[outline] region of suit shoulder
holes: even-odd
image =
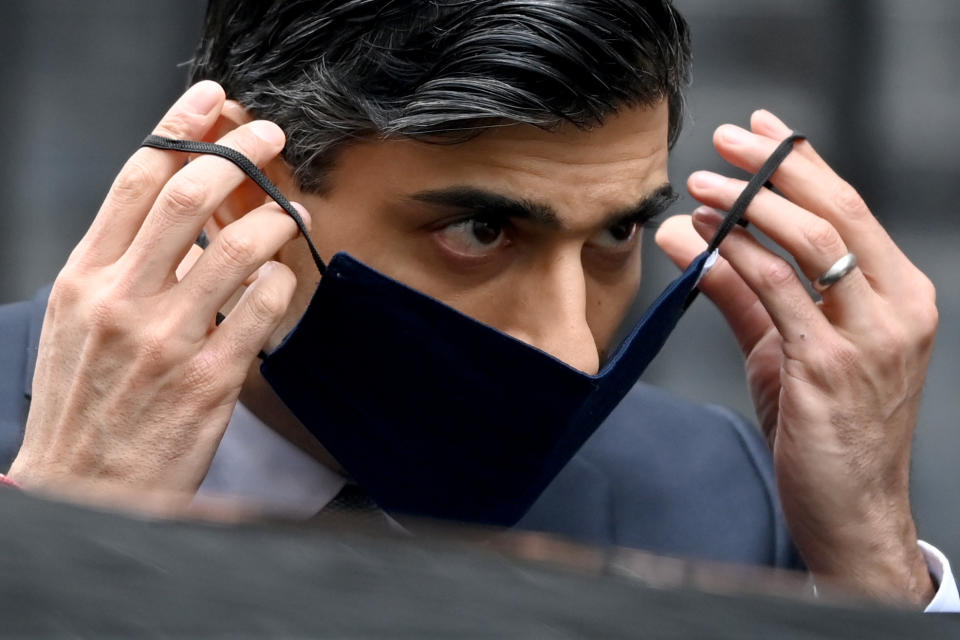
[[[759,430],[736,412],[723,407],[694,403],[644,383],[635,387],[578,454],[605,474],[611,493],[610,499],[615,543],[654,549],[661,552],[704,557],[714,560],[781,565],[792,563],[792,549],[780,511],[770,453]]]
[[[5,469],[19,447],[27,405],[25,394],[27,369],[30,362],[29,349],[35,302],[29,301],[0,305],[0,469]]]
[[[736,455],[761,470],[770,467],[769,453],[758,429],[742,416],[727,408],[716,405],[697,403],[680,397],[660,388],[641,383],[634,387],[582,449],[582,453],[595,461],[602,459],[605,463],[603,467],[628,472],[636,466],[637,445],[645,443],[655,445],[659,456],[688,459],[692,462],[722,451],[725,457]]]
[[[29,301],[0,305],[0,385],[17,383],[17,390],[9,389],[11,393],[18,392],[22,395],[24,386],[23,379],[26,364],[32,314],[34,303]],[[0,402],[9,396],[7,386],[0,386]]]

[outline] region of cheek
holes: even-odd
[[[320,276],[303,239],[298,238],[288,244],[278,253],[277,258],[294,272],[297,282],[293,297],[283,319],[268,344],[271,349],[276,347],[289,332],[293,330],[305,312],[316,290]]]

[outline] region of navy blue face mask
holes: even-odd
[[[262,374],[285,404],[376,503],[388,512],[503,526],[515,525],[551,481],[630,390],[663,345],[697,292],[696,285],[715,259],[718,244],[742,218],[748,204],[802,136],[794,135],[783,142],[744,190],[708,247],[661,295],[596,375],[583,373],[548,354],[469,317],[374,270],[346,254],[338,253],[327,267],[320,258],[299,215],[272,183],[246,158],[228,147],[149,136],[143,144],[163,149],[220,155],[237,164],[297,221],[323,277],[303,318],[277,349],[263,358]]]

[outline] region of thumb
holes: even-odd
[[[744,355],[748,356],[762,336],[772,328],[772,321],[754,293],[726,260],[720,258],[700,282],[699,287],[719,309],[734,333]],[[680,269],[684,269],[699,255],[707,249],[707,243],[694,228],[692,216],[678,215],[665,220],[655,235],[656,243]]]
[[[684,269],[701,253],[707,248],[707,244],[696,231],[692,224],[692,217],[688,215],[676,215],[665,220],[655,234],[655,242],[680,269]]]

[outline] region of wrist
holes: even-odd
[[[920,548],[912,517],[895,530],[891,531],[890,522],[884,527],[865,528],[855,534],[849,531],[843,542],[834,539],[833,544],[821,546],[822,553],[803,554],[809,569],[815,576],[847,588],[853,589],[870,597],[924,609],[937,593],[924,556]]]
[[[43,498],[89,506],[163,517],[179,517],[187,514],[195,492],[146,487],[115,478],[108,479],[71,474],[62,469],[27,456],[22,450],[10,467],[6,475],[0,474],[0,491],[5,487],[14,488]]]
[[[32,491],[42,486],[42,482],[39,482],[33,477],[39,465],[33,464],[25,460],[22,451],[14,460],[5,476],[8,486],[14,486],[18,489],[25,491]]]

